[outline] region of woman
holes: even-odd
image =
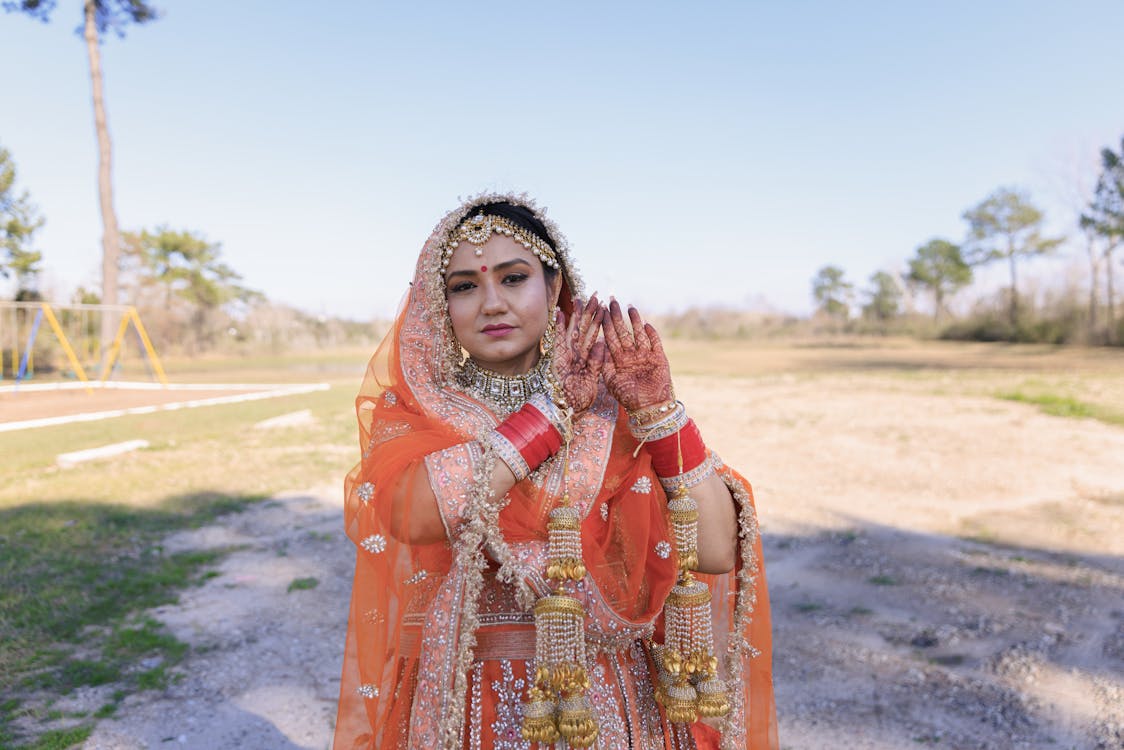
[[[767,595],[750,485],[710,453],[674,393],[659,335],[633,310],[584,300],[565,241],[554,225],[524,196],[482,194],[444,217],[421,252],[411,289],[395,324],[370,362],[357,404],[362,459],[345,480],[347,534],[359,545],[334,747],[395,749],[528,748],[543,745],[608,748],[776,748]]]

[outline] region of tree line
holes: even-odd
[[[1082,239],[1089,268],[1088,299],[1079,305],[1069,298],[1050,311],[1033,309],[1033,302],[1020,287],[1020,267],[1033,258],[1057,253],[1069,238],[1045,234],[1045,214],[1033,203],[1027,191],[1011,187],[1001,187],[961,215],[967,226],[961,243],[937,236],[917,247],[900,272],[881,270],[871,276],[866,287],[858,291],[840,266],[832,264],[820,268],[812,279],[812,296],[819,314],[845,328],[861,329],[860,323],[877,323],[887,327],[911,314],[903,302],[909,292],[925,293],[931,297],[933,321],[947,338],[1065,343],[1124,344],[1124,320],[1117,320],[1115,296],[1115,253],[1124,241],[1124,138],[1119,153],[1107,146],[1100,153],[1100,171],[1093,191],[1073,224]],[[1009,280],[1001,295],[1002,317],[986,303],[965,319],[950,321],[949,299],[974,281],[976,269],[1003,262]],[[852,312],[860,294],[863,300],[860,317],[852,321]]]
[[[264,294],[244,284],[243,277],[224,260],[221,243],[208,240],[201,232],[164,226],[120,233],[120,254],[115,264],[118,287],[124,299],[138,308],[149,332],[163,350],[197,353],[218,349],[247,348],[270,351],[361,342],[369,343],[372,332],[370,322],[358,322],[313,315],[268,300]],[[39,281],[44,253],[35,249],[35,235],[47,221],[26,190],[17,188],[17,169],[9,151],[0,146],[0,276],[14,281],[14,301],[38,301],[43,299]],[[67,301],[77,304],[99,304],[104,300],[98,288],[78,287]],[[81,338],[100,337],[100,325],[80,332]],[[116,320],[110,316],[115,332]]]

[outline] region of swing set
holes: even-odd
[[[17,385],[34,377],[36,344],[44,321],[61,347],[75,378],[85,385],[88,392],[92,391],[87,371],[100,371],[100,384],[107,381],[120,357],[130,323],[136,331],[152,372],[162,385],[168,386],[166,375],[139,315],[134,306],[90,304],[52,305],[46,302],[0,302],[0,381],[10,372]],[[115,338],[106,356],[102,356],[99,337],[101,317],[108,315],[121,316]],[[71,341],[80,342],[77,350]]]

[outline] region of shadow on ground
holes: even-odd
[[[24,699],[7,713],[6,732],[97,724],[83,747],[104,750],[163,747],[317,750],[330,744],[355,548],[342,532],[337,490],[328,489],[252,503],[253,498],[171,498],[157,511],[71,503],[30,505],[0,513],[3,659],[22,671],[3,671],[4,693]],[[766,559],[774,616],[775,672],[782,747],[791,750],[834,748],[1118,748],[1124,738],[1124,559],[987,543],[854,521],[845,532],[810,528],[792,535],[765,534]],[[150,608],[138,619],[123,616],[140,601]],[[65,668],[67,663],[87,664],[85,671]],[[52,648],[65,655],[51,662]]]
[[[774,620],[775,674],[782,746],[791,750],[825,748],[898,748],[925,745],[958,748],[1118,748],[1124,746],[1124,558],[1060,553],[1043,548],[1002,546],[945,536],[916,533],[858,522],[850,530],[764,537]]]
[[[172,533],[231,518],[260,498],[207,492],[169,497],[156,507],[139,507],[82,500],[22,504],[0,510],[0,695],[0,747],[17,747],[40,739],[52,747],[66,747],[84,735],[97,719],[114,714],[124,697],[139,691],[166,689],[189,648],[144,611],[177,600],[182,590],[203,583],[228,548],[166,550],[164,540]]]

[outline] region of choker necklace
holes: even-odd
[[[509,415],[524,405],[533,393],[549,394],[547,375],[548,357],[540,357],[538,364],[528,373],[520,375],[505,375],[482,369],[469,358],[465,360],[459,378],[461,384],[469,394],[482,400],[503,416]]]

